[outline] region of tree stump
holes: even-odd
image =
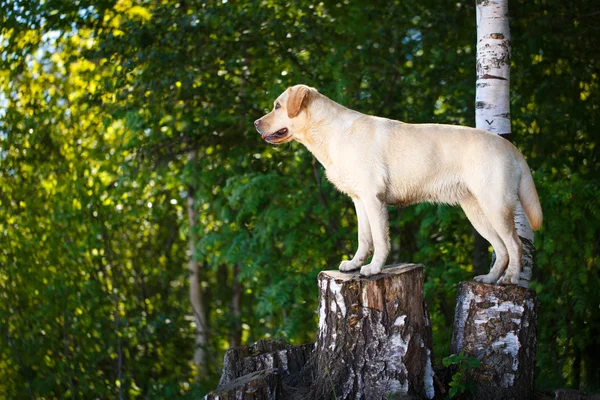
[[[206,395],[205,399],[322,399],[354,399],[435,398],[431,327],[423,293],[424,267],[415,263],[386,267],[381,274],[366,278],[357,273],[344,273],[337,271],[324,271],[319,274],[319,322],[318,341],[313,345],[292,346],[282,341],[271,340],[231,349],[225,355],[223,372],[218,389]]]
[[[285,398],[285,388],[281,380],[290,374],[297,374],[304,368],[315,346],[309,345],[293,346],[282,340],[261,340],[252,345],[236,347],[227,351],[224,358],[222,375],[217,389],[207,395],[204,400],[219,399],[237,399],[241,398],[264,399],[276,399]]]
[[[473,398],[500,399],[533,399],[536,352],[536,338],[538,302],[534,291],[518,286],[497,286],[473,282],[460,282],[459,287],[458,299],[455,313],[451,352],[457,354],[463,351],[470,356],[476,357],[481,363],[481,367],[467,372],[468,379],[476,383],[476,389]]]
[[[249,346],[242,346],[231,349],[227,351],[224,358],[222,375],[219,384],[220,387],[228,384],[232,381],[245,375],[253,373],[257,371],[274,368],[279,370],[283,373],[297,373],[304,367],[312,350],[313,345],[308,345],[294,346],[282,340],[261,340]]]
[[[405,264],[385,268],[382,273],[368,278],[362,277],[357,273],[345,273],[338,271],[323,271],[318,275],[319,293],[319,323],[318,340],[315,346],[315,363],[314,368],[315,380],[310,398],[327,399],[375,399],[403,397],[434,398],[434,375],[432,365],[432,338],[429,317],[423,293],[424,266],[415,264]]]

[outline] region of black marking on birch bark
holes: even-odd
[[[498,114],[493,115],[496,117],[508,118],[509,120],[511,117],[511,116],[509,112],[506,113]]]
[[[492,33],[491,35],[490,33],[490,38],[495,39],[504,39],[504,35],[501,33]]]
[[[495,120],[488,121],[490,120],[485,119],[487,120],[485,120],[487,124],[491,126],[494,121]]]
[[[489,6],[490,2],[490,0],[476,0],[477,7],[478,6]]]
[[[492,69],[501,69],[510,66],[511,52],[510,41],[504,40],[498,45],[493,45],[488,43],[478,48],[477,52],[476,73],[478,77],[486,74]]]
[[[492,105],[484,101],[477,101],[476,104],[476,109],[488,109],[492,108]]]
[[[482,88],[490,86],[490,83],[484,82],[479,82],[477,83],[476,84],[476,88]]]
[[[495,79],[502,80],[506,81],[507,79],[503,77],[499,76],[492,75],[488,74],[483,74],[485,75],[478,76],[477,80],[478,79]]]

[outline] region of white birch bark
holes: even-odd
[[[190,300],[195,321],[195,348],[193,360],[199,376],[201,377],[206,374],[206,350],[208,342],[206,328],[206,312],[204,307],[199,279],[199,264],[195,257],[196,235],[196,230],[198,215],[195,205],[195,190],[191,188],[188,191],[187,201],[188,217],[190,226],[189,239],[189,249],[190,253],[188,266],[189,272],[189,290]],[[195,164],[196,152],[192,150],[188,152],[188,163]]]
[[[496,134],[507,135],[511,134],[510,105],[509,97],[511,48],[508,12],[508,0],[476,0],[477,6],[477,70],[476,93],[476,127]],[[519,203],[515,212],[515,223],[517,232],[523,243],[522,270],[519,285],[528,288],[532,273],[533,231],[528,222],[520,203]]]
[[[361,399],[408,398],[431,399],[435,397],[435,376],[432,365],[432,350],[431,327],[428,310],[423,297],[424,267],[419,264],[398,264],[383,269],[381,274],[369,278],[361,277],[358,272],[344,273],[337,270],[321,272],[318,277],[319,291],[319,328],[315,350],[316,364],[314,374],[316,378],[311,384],[312,392],[303,399]]]
[[[467,380],[476,384],[470,398],[491,400],[510,399],[535,399],[535,382],[536,348],[537,344],[536,331],[539,305],[534,291],[513,285],[503,286],[494,286],[481,284],[474,282],[460,282],[459,288],[450,353],[457,354],[463,351],[471,357],[477,358],[481,363],[481,367],[467,371]]]
[[[508,0],[477,0],[477,70],[476,93],[476,127],[498,134],[511,134],[510,117],[509,91],[510,79],[510,59],[511,53],[510,34],[508,18]]]

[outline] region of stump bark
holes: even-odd
[[[468,378],[477,384],[473,398],[500,399],[533,399],[536,352],[536,338],[538,302],[534,291],[518,286],[496,286],[473,282],[460,282],[454,322],[451,352],[457,354],[463,351],[470,356],[476,357],[481,363],[481,367],[467,372]]]
[[[319,323],[318,340],[315,346],[315,380],[310,398],[329,399],[347,399],[418,398],[433,398],[435,394],[434,383],[431,325],[423,294],[424,266],[415,264],[405,264],[385,268],[382,273],[368,278],[362,277],[357,273],[343,273],[339,271],[324,271],[319,274]]]

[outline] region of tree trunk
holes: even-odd
[[[589,392],[600,392],[600,343],[597,341],[590,343],[585,347],[583,352],[584,372],[584,389]],[[591,333],[591,337],[600,337],[600,332],[596,329],[592,329]]]
[[[457,354],[463,351],[470,356],[476,357],[481,363],[481,367],[467,372],[468,379],[477,383],[473,398],[500,399],[533,399],[536,352],[536,335],[538,302],[534,291],[514,285],[506,286],[496,286],[472,282],[460,282],[458,300],[455,313],[454,328],[450,353]]]
[[[324,271],[319,274],[319,329],[315,352],[316,363],[315,370],[316,381],[312,385],[313,391],[309,398],[324,399],[376,399],[387,398],[391,394],[421,398],[434,398],[434,376],[432,367],[431,330],[428,313],[423,295],[424,269],[423,265],[405,264],[384,269],[382,274],[367,278],[362,277],[357,273],[344,273],[337,271]]]
[[[240,271],[240,266],[236,263],[233,268],[232,287],[231,304],[230,308],[232,319],[232,324],[229,341],[229,347],[234,348],[240,346],[241,342],[242,334],[241,305],[242,286],[238,279]]]
[[[484,275],[488,272],[490,263],[488,262],[489,256],[489,244],[486,239],[481,236],[474,228],[473,231],[473,273],[475,276],[480,275]]]
[[[508,13],[508,0],[476,0],[477,6],[477,70],[476,93],[476,127],[501,135],[510,140],[511,130],[509,89],[510,87],[510,70],[511,48],[510,33]],[[518,235],[523,243],[522,270],[519,285],[527,288],[532,275],[533,243],[533,231],[519,202],[515,214],[515,223]]]
[[[191,305],[195,320],[195,340],[194,363],[199,376],[202,377],[207,373],[206,364],[206,350],[208,342],[206,328],[206,313],[203,301],[201,288],[199,280],[199,264],[196,258],[196,234],[198,215],[195,205],[195,188],[190,185],[188,189],[187,206],[190,229],[189,236],[189,248],[190,256],[188,264],[189,274],[189,292]],[[196,159],[196,152],[192,150],[188,152],[188,163],[194,166]]]
[[[477,62],[476,69],[477,73],[476,90],[476,127],[501,135],[507,135],[511,133],[509,96],[511,47],[508,14],[508,0],[476,0],[477,4]]]

